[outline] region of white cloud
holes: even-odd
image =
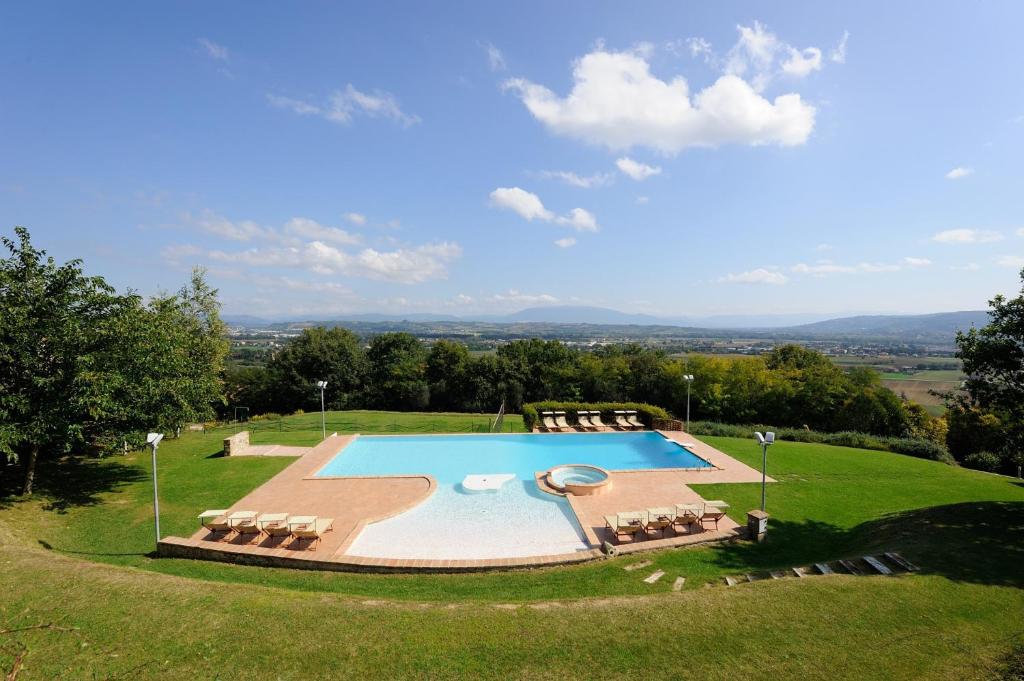
[[[209,210],[205,210],[196,215],[186,212],[182,214],[182,220],[188,224],[210,234],[235,241],[249,241],[255,238],[270,240],[275,240],[277,236],[273,229],[262,226],[250,220],[232,221]]]
[[[229,52],[227,48],[205,38],[198,38],[197,41],[200,46],[204,49],[208,56],[214,59],[222,61],[227,61],[229,57]]]
[[[950,269],[956,271],[976,271],[980,269],[979,264],[971,262],[964,265],[958,265],[950,266]]]
[[[995,261],[997,265],[1005,267],[1024,268],[1024,256],[1008,255],[997,257]]]
[[[814,264],[798,263],[790,268],[793,273],[800,274],[807,274],[819,277],[835,274],[854,274],[892,272],[900,271],[903,267],[898,264],[876,263],[864,262],[853,265],[847,265],[837,264],[828,260],[821,260]],[[908,265],[911,259],[907,258],[903,261]]]
[[[636,199],[636,203],[642,205],[647,204],[650,200],[648,196],[637,196]]]
[[[567,171],[540,171],[539,176],[545,179],[557,179],[569,185],[582,188],[590,188],[602,186],[611,182],[613,176],[609,173],[581,176],[573,172]]]
[[[840,64],[846,64],[847,45],[850,34],[849,30],[845,30],[837,46],[831,51],[830,56],[831,61]]]
[[[570,237],[566,237],[554,241],[554,244],[562,248],[568,248],[574,246],[577,242],[576,238]]]
[[[636,181],[641,181],[651,176],[662,173],[661,167],[652,166],[641,163],[627,157],[623,157],[616,160],[616,165],[620,171],[624,173]]]
[[[544,206],[541,200],[537,195],[517,187],[500,187],[491,192],[490,201],[492,206],[513,211],[528,221],[539,220],[570,227],[579,231],[595,231],[599,229],[595,216],[587,210],[580,208],[573,208],[566,216],[558,216]]]
[[[812,72],[821,70],[822,66],[822,54],[820,49],[814,47],[810,47],[801,51],[794,48],[789,48],[789,58],[782,63],[781,67],[783,72],[789,75],[799,78],[805,77]]]
[[[514,289],[510,289],[507,293],[490,296],[489,301],[499,303],[538,304],[554,304],[559,302],[559,299],[552,295],[548,294],[526,294]]]
[[[358,90],[350,82],[344,90],[334,91],[323,105],[303,100],[271,94],[267,94],[267,99],[273,106],[291,111],[299,115],[315,115],[337,124],[350,124],[356,115],[392,120],[406,128],[422,121],[419,117],[403,112],[393,94],[379,90],[369,93]]]
[[[826,243],[819,243],[814,249],[819,252],[823,252],[833,250],[834,246],[830,244]]]
[[[783,94],[770,101],[763,97],[739,75],[727,74],[691,98],[687,80],[679,75],[666,82],[651,74],[648,62],[634,51],[612,52],[599,47],[576,61],[573,71],[574,85],[566,97],[560,97],[546,87],[521,78],[506,81],[504,87],[517,93],[531,114],[553,132],[616,150],[644,146],[670,154],[695,146],[715,146],[726,143],[797,145],[805,143],[814,127],[815,108],[802,100],[799,94]]]
[[[367,220],[366,216],[362,214],[355,212],[348,212],[342,216],[344,219],[352,224],[359,226],[362,226],[366,224]]]
[[[573,208],[570,212],[568,216],[558,217],[554,220],[558,224],[568,226],[578,231],[596,232],[599,228],[595,216],[587,210],[580,208]]]
[[[961,228],[946,230],[935,234],[931,239],[937,242],[954,244],[958,243],[962,244],[971,243],[985,243],[999,241],[1004,237],[998,232],[990,230],[967,229]]]
[[[1024,227],[1016,229],[1016,235],[1019,236],[1024,237]]]
[[[780,39],[763,24],[755,20],[752,27],[738,25],[739,39],[726,56],[725,73],[745,77],[756,91],[761,93],[778,74],[798,79],[822,69],[822,52],[818,47],[797,48]]]
[[[504,71],[507,67],[502,53],[497,47],[490,43],[487,43],[482,45],[486,51],[488,59],[489,67],[491,71]]]
[[[974,169],[969,167],[956,167],[945,174],[945,178],[951,180],[961,179],[971,175],[974,173]]]
[[[460,304],[472,304],[476,300],[471,296],[465,294],[461,294],[456,295],[453,302]]]
[[[284,230],[286,234],[304,238],[347,245],[358,244],[361,240],[359,236],[335,227],[324,226],[317,222],[306,218],[296,217],[285,223]]]
[[[715,58],[712,49],[712,43],[701,37],[692,37],[685,41],[692,57],[702,57],[706,63]]]
[[[517,187],[506,188],[500,187],[490,193],[490,201],[493,206],[514,211],[529,222],[538,219],[545,221],[550,221],[554,219],[554,214],[545,208],[541,200],[537,195]]]
[[[780,272],[763,268],[756,269],[739,273],[730,273],[718,279],[718,283],[770,284],[768,285],[781,285],[786,283],[788,279],[785,275]]]
[[[922,267],[931,265],[932,261],[926,258],[914,257],[908,257],[903,258],[903,262],[907,265],[913,267]]]

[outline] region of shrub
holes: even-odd
[[[697,421],[691,422],[689,432],[695,435],[703,435],[748,438],[756,431],[774,431],[779,440],[798,442],[826,444],[830,445],[891,452],[938,461],[952,465],[956,463],[948,451],[941,445],[931,440],[923,438],[902,438],[878,436],[854,431],[847,431],[828,433],[796,428],[776,428],[766,425],[743,425]]]
[[[620,403],[612,402],[597,402],[593,403],[544,401],[524,404],[522,408],[522,417],[526,431],[532,431],[539,420],[539,411],[558,411],[575,412],[580,410],[599,411],[604,415],[617,410],[633,410],[638,412],[639,419],[646,425],[650,427],[654,419],[671,419],[670,413],[658,406],[641,403],[624,402]]]
[[[964,457],[962,463],[965,467],[988,472],[996,472],[1001,468],[1002,462],[999,456],[991,452],[983,451],[970,454]]]

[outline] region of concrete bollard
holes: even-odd
[[[767,522],[769,515],[765,512],[758,510],[752,510],[747,513],[747,526],[748,536],[753,540],[759,543],[764,541],[767,533]]]

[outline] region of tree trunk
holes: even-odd
[[[38,456],[39,448],[38,444],[32,444],[27,462],[25,478],[22,493],[22,495],[26,496],[31,494],[33,490],[33,486],[36,461]]]

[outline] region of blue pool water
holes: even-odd
[[[590,549],[584,533],[566,499],[539,490],[533,475],[562,464],[588,464],[610,470],[709,467],[709,463],[655,432],[631,433],[419,436],[362,436],[352,441],[315,475],[325,476],[409,475],[428,474],[437,479],[438,487],[428,499],[402,514],[365,526],[346,551],[347,555],[415,559],[463,559],[516,557],[569,553]],[[516,476],[494,491],[470,492],[460,484],[467,475],[510,474]]]
[[[316,476],[346,476],[430,474],[442,485],[454,485],[470,474],[513,473],[521,480],[533,480],[535,472],[542,472],[560,464],[584,463],[610,470],[710,467],[708,463],[686,449],[655,432],[497,435],[407,436],[361,436],[347,446],[318,472]]]

